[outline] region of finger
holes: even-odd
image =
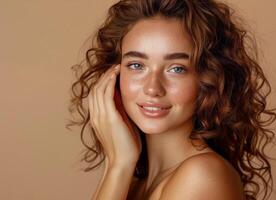
[[[91,106],[93,109],[93,116],[95,120],[98,119],[99,119],[99,107],[97,98],[98,90],[99,87],[103,79],[112,71],[111,68],[109,69],[101,75],[94,86],[93,86],[91,94],[92,98],[92,106]]]
[[[115,73],[111,75],[110,80],[107,85],[106,88],[104,95],[104,101],[106,109],[110,112],[108,114],[112,115],[117,112],[117,110],[115,106],[114,99],[115,85],[117,77],[117,76],[120,72],[120,65],[118,65],[118,69]]]
[[[103,98],[106,87],[106,86],[110,80],[110,75],[116,70],[115,67],[116,66],[114,66],[110,68],[106,73],[98,84],[96,88],[96,100],[98,107],[98,116],[100,121],[100,119],[104,120],[106,116],[106,109],[104,103],[104,98]]]
[[[99,97],[99,101],[102,105],[104,101],[104,94],[106,90],[106,88],[109,83],[111,79],[110,79],[112,74],[114,74],[118,69],[117,64],[116,66],[111,68],[113,69],[109,71],[107,75],[102,81],[99,85],[98,89],[101,91],[101,95]]]
[[[98,130],[99,130],[99,127],[96,126],[99,126],[100,112],[101,112],[99,108],[100,107],[98,99],[99,89],[98,89],[100,84],[102,81],[107,75],[112,70],[108,69],[106,72],[101,75],[97,82],[93,87],[89,94],[89,98],[88,99],[89,101],[90,119],[92,126],[96,133],[97,138],[101,141],[102,141],[102,138]]]
[[[88,96],[89,113],[90,115],[90,122],[94,131],[95,131],[95,133],[98,139],[101,141],[101,138],[98,132],[97,126],[96,125],[97,123],[95,121],[96,117],[95,116],[95,109],[93,109],[94,105],[93,99],[93,95],[94,95],[92,90],[91,90]]]
[[[106,73],[101,80],[97,86],[97,90],[100,92],[101,96],[99,96],[99,102],[102,102],[103,100],[103,94],[105,93],[106,87],[109,81],[110,81],[110,76],[117,70],[116,66],[118,65],[115,65],[111,67]]]
[[[97,92],[100,85],[105,77],[109,75],[112,70],[112,68],[111,68],[106,71],[106,72],[102,74],[94,86],[93,86],[88,95],[88,101],[90,118],[90,122],[95,133],[100,142],[103,144],[102,142],[103,142],[101,134],[99,131],[99,124],[100,114],[98,102],[97,100],[98,92]]]
[[[113,71],[116,66],[117,65],[112,65],[111,67],[101,74],[99,78],[96,83],[96,87],[97,86],[101,85],[102,80],[106,78],[108,75],[109,77],[109,74]]]

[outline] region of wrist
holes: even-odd
[[[106,161],[106,167],[109,168],[114,168],[118,169],[122,168],[123,169],[128,168],[132,169],[133,168],[135,169],[138,159],[130,160],[120,160],[116,159],[114,161],[114,159],[112,160],[107,158]]]
[[[107,159],[106,162],[105,166],[106,170],[112,170],[110,169],[119,170],[135,170],[136,164],[138,162],[132,161],[134,162],[130,161],[126,162],[127,161],[121,161],[115,160],[117,161],[112,161],[112,162]]]
[[[113,178],[120,181],[125,180],[123,181],[131,180],[134,175],[135,169],[135,165],[131,164],[127,165],[123,164],[113,164],[111,165],[107,165],[106,168],[106,174],[110,174]]]

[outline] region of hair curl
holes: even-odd
[[[175,18],[179,19],[190,35],[195,48],[191,56],[191,61],[200,80],[200,90],[197,103],[195,126],[189,138],[203,138],[211,148],[228,160],[239,173],[243,183],[246,200],[255,200],[260,192],[260,186],[264,188],[264,199],[271,194],[273,183],[270,164],[268,159],[272,159],[265,154],[265,147],[274,139],[274,132],[267,127],[275,121],[276,116],[275,109],[267,109],[267,97],[271,92],[271,87],[258,62],[257,46],[255,38],[244,28],[244,24],[238,16],[234,16],[234,10],[224,3],[219,3],[212,0],[122,0],[109,8],[107,18],[92,39],[92,47],[86,53],[85,64],[81,63],[72,67],[76,74],[77,80],[72,84],[71,102],[69,109],[71,114],[75,112],[81,117],[81,121],[70,120],[66,128],[76,125],[81,126],[81,140],[86,149],[82,159],[91,164],[83,171],[89,171],[100,165],[105,158],[102,147],[96,136],[94,131],[89,122],[90,118],[88,110],[84,105],[83,100],[88,96],[89,92],[100,76],[112,65],[120,63],[121,59],[121,43],[124,36],[139,20],[153,17],[157,15],[167,18]],[[142,152],[136,166],[135,176],[141,178],[146,177],[148,168],[147,155],[144,135],[140,134],[142,141]],[[93,143],[89,145],[84,138],[84,131],[87,124]],[[267,85],[268,91],[264,92],[263,87]],[[267,119],[261,119],[265,113]],[[101,160],[95,163],[99,155]]]

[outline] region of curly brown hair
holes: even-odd
[[[255,200],[260,193],[261,185],[264,189],[263,199],[269,198],[272,190],[273,182],[269,160],[273,158],[265,154],[265,148],[269,143],[273,142],[274,132],[268,128],[276,119],[275,109],[267,109],[267,97],[271,92],[271,87],[263,72],[258,60],[257,44],[253,35],[246,29],[243,20],[234,14],[234,10],[224,3],[216,2],[212,0],[122,0],[109,8],[107,18],[92,39],[92,47],[86,51],[86,58],[79,64],[73,66],[77,79],[72,86],[71,103],[69,109],[71,114],[76,113],[82,118],[78,120],[70,120],[66,127],[81,126],[81,140],[85,147],[85,152],[81,159],[90,165],[83,171],[89,171],[100,165],[105,158],[102,147],[89,122],[90,118],[88,110],[85,106],[84,101],[102,73],[112,66],[121,62],[121,42],[126,33],[140,20],[160,15],[166,18],[175,18],[179,19],[190,35],[195,48],[191,56],[191,61],[199,78],[200,89],[197,101],[195,124],[189,138],[203,138],[210,147],[230,162],[240,175],[243,185],[246,200]],[[148,170],[147,152],[144,135],[140,134],[142,141],[142,152],[136,166],[135,176],[139,178],[147,177]],[[84,139],[84,132],[86,125],[88,125],[92,143],[90,144]],[[264,91],[265,85],[268,90]],[[102,158],[97,162],[98,157]],[[263,119],[265,114],[267,118]]]

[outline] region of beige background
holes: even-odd
[[[100,175],[100,171],[85,173],[81,171],[83,166],[78,162],[79,154],[83,148],[79,138],[79,128],[72,133],[65,129],[66,119],[70,117],[67,108],[69,100],[69,91],[73,76],[70,70],[70,66],[80,61],[84,47],[83,44],[100,23],[104,16],[108,7],[115,1],[111,0],[100,1],[92,0],[47,0],[1,0],[0,5],[0,60],[1,72],[0,78],[1,82],[0,86],[1,94],[0,103],[1,107],[0,118],[0,157],[1,161],[0,170],[0,199],[11,200],[62,200],[90,199]],[[255,30],[261,47],[264,51],[263,65],[273,88],[273,94],[269,100],[276,99],[276,85],[275,81],[276,75],[276,58],[275,54],[276,48],[276,13],[274,9],[276,5],[275,0],[227,0],[244,16],[248,19],[251,26]],[[272,162],[274,179],[276,179],[276,163]],[[271,156],[276,153],[276,147],[269,152]],[[276,199],[275,195],[270,199]]]

